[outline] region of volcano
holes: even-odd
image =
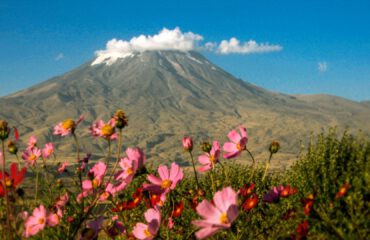
[[[229,130],[242,125],[248,129],[250,138],[248,146],[261,159],[266,158],[263,154],[272,140],[278,140],[282,145],[278,167],[288,166],[291,161],[283,161],[293,159],[297,154],[301,140],[306,139],[312,132],[316,133],[334,126],[342,130],[348,127],[352,130],[363,129],[367,135],[370,131],[370,109],[368,105],[333,96],[321,95],[287,95],[268,91],[233,76],[211,62],[199,53],[194,51],[146,51],[133,53],[114,61],[99,61],[93,60],[63,75],[51,79],[27,89],[5,97],[0,98],[0,118],[6,119],[12,126],[17,126],[24,139],[36,134],[40,142],[53,141],[61,146],[58,155],[68,155],[72,147],[72,140],[62,139],[52,135],[52,126],[67,118],[77,119],[82,114],[86,119],[78,129],[77,134],[81,136],[84,151],[104,154],[105,149],[104,140],[91,138],[87,126],[97,119],[108,120],[115,109],[124,109],[129,119],[129,126],[124,129],[124,147],[140,146],[154,163],[160,163],[176,161],[186,164],[188,161],[182,150],[181,140],[184,135],[193,136],[197,142],[216,139],[224,141]]]

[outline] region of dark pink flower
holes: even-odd
[[[184,150],[188,151],[192,151],[193,147],[193,142],[191,137],[184,137],[182,140],[182,142]]]
[[[233,158],[239,156],[242,151],[245,150],[248,140],[248,135],[246,130],[243,126],[238,129],[240,130],[240,134],[235,130],[233,130],[228,133],[228,137],[231,142],[225,142],[223,146],[223,150],[228,153],[224,153],[223,157],[228,159]]]
[[[280,197],[279,191],[277,187],[273,187],[268,193],[264,195],[263,200],[264,202],[271,203],[277,202],[279,199],[279,195]]]

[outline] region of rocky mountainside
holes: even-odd
[[[6,97],[0,98],[0,118],[6,119],[13,125],[18,126],[20,133],[26,138],[32,135],[37,135],[41,142],[50,141],[64,144],[59,155],[67,155],[72,145],[72,139],[61,139],[51,134],[51,126],[67,118],[78,118],[82,113],[86,119],[77,132],[81,136],[85,151],[105,153],[104,140],[91,138],[87,129],[91,122],[100,118],[107,120],[116,109],[123,108],[129,118],[129,127],[124,130],[124,146],[138,146],[144,149],[154,163],[175,161],[187,162],[187,156],[182,153],[181,138],[185,135],[192,135],[197,141],[218,139],[224,141],[229,130],[240,125],[247,127],[250,137],[249,148],[262,159],[266,156],[259,154],[265,151],[270,141],[275,139],[280,141],[282,146],[280,167],[288,164],[286,160],[293,159],[298,152],[300,140],[307,139],[311,132],[318,132],[331,126],[337,126],[341,129],[348,127],[352,130],[363,129],[366,133],[370,133],[370,108],[364,104],[332,96],[292,96],[271,92],[234,77],[209,61],[198,52],[162,51],[145,51],[132,54],[111,64],[95,64],[91,61],[65,74]]]

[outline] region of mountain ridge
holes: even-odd
[[[362,104],[344,100],[336,100],[336,105],[332,107],[326,103],[330,97],[325,97],[325,101],[299,95],[294,96],[272,92],[237,78],[217,66],[197,52],[165,51],[147,51],[121,59],[110,65],[100,64],[91,66],[92,60],[65,74],[48,80],[32,87],[0,99],[1,110],[0,117],[8,120],[13,124],[19,126],[20,131],[27,137],[34,134],[40,136],[41,141],[53,141],[61,145],[61,140],[51,134],[51,127],[66,118],[76,118],[82,114],[86,116],[86,120],[81,127],[82,141],[87,152],[103,148],[100,140],[89,140],[88,124],[99,118],[107,120],[116,109],[121,108],[127,112],[129,119],[129,126],[125,132],[124,140],[128,146],[138,145],[146,151],[151,159],[159,158],[161,162],[177,160],[185,162],[180,139],[185,135],[193,135],[196,140],[226,140],[226,135],[229,130],[240,125],[245,125],[250,132],[250,147],[256,150],[258,155],[264,151],[271,140],[276,139],[282,142],[282,156],[292,158],[299,147],[299,140],[308,136],[312,131],[317,132],[332,126],[338,126],[341,130],[349,126],[355,129],[365,126],[366,120],[370,118],[370,110]],[[67,151],[72,147],[68,143],[62,150]]]

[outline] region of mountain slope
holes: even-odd
[[[107,120],[118,107],[124,109],[129,118],[129,127],[125,130],[124,142],[126,146],[138,145],[146,151],[150,158],[156,161],[184,161],[181,145],[181,138],[185,135],[192,135],[198,140],[211,140],[215,138],[224,141],[229,130],[242,124],[248,128],[250,135],[250,148],[259,152],[264,151],[271,140],[276,139],[282,142],[282,157],[292,158],[299,145],[299,140],[304,139],[310,132],[337,125],[342,129],[348,125],[353,129],[362,128],[366,131],[370,131],[370,126],[363,125],[370,117],[370,109],[363,105],[343,99],[335,100],[335,104],[325,96],[321,98],[302,96],[292,96],[270,92],[234,77],[218,67],[196,52],[162,51],[146,51],[123,58],[110,65],[104,64],[93,65],[89,62],[62,76],[51,79],[33,87],[6,97],[0,98],[0,117],[8,120],[27,136],[35,134],[43,141],[54,141],[59,142],[60,138],[53,137],[50,130],[53,125],[67,118],[76,118],[81,114],[86,115],[86,122],[79,127],[85,149],[92,152],[101,151],[102,140],[90,140],[87,125],[99,117]],[[70,149],[70,141],[63,140],[64,150]]]

